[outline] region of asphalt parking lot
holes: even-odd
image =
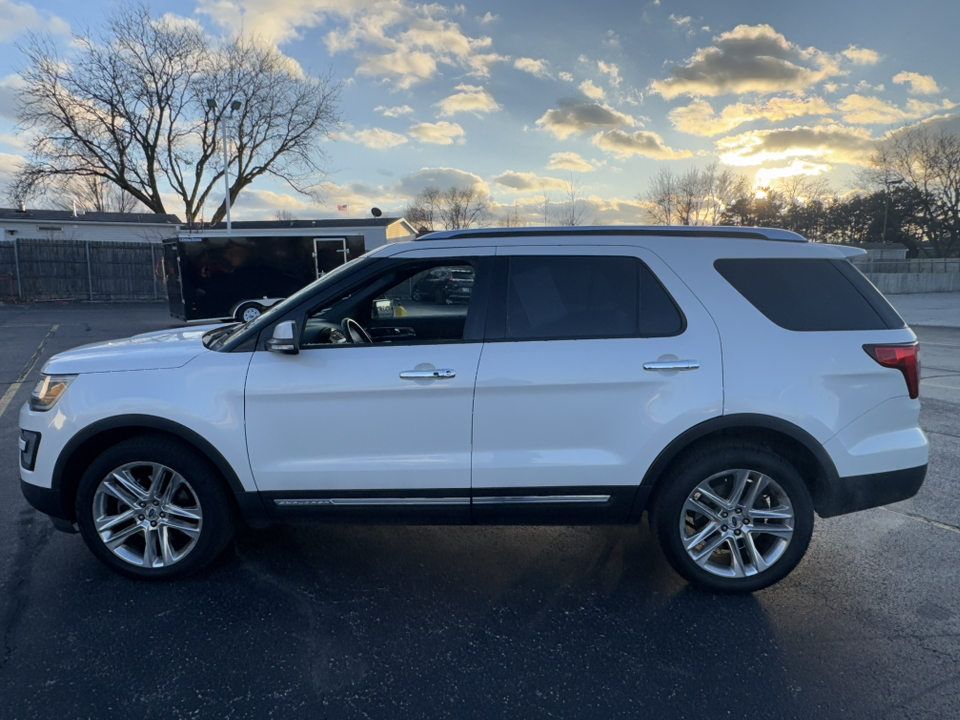
[[[212,570],[176,583],[136,583],[109,572],[87,551],[79,536],[60,533],[24,502],[18,486],[17,415],[46,357],[79,344],[177,325],[160,304],[0,306],[0,718],[567,718],[954,718],[960,710],[960,301],[957,295],[893,300],[922,339],[922,425],[931,439],[932,457],[926,482],[917,498],[897,505],[818,522],[810,550],[798,569],[781,584],[750,597],[716,596],[691,589],[668,568],[646,527],[534,528],[291,526],[244,532]]]

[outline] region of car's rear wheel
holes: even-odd
[[[651,511],[651,525],[668,560],[675,570],[693,584],[715,591],[728,592],[752,592],[769,586],[781,580],[795,568],[805,553],[812,535],[814,512],[809,490],[793,466],[769,448],[751,443],[726,443],[708,446],[696,451],[679,465],[656,496]]]
[[[142,436],[129,439],[107,450],[91,463],[80,482],[76,506],[78,526],[87,545],[102,562],[119,573],[139,579],[171,579],[198,570],[213,561],[231,539],[234,531],[234,511],[222,479],[209,461],[192,448],[163,436]]]
[[[419,287],[415,287],[412,292],[411,299],[418,302],[423,299],[423,295]]]

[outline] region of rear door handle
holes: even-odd
[[[671,370],[681,370],[681,371],[698,369],[700,366],[699,362],[695,360],[671,360],[669,361],[662,361],[646,362],[643,366],[644,370],[652,371]]]
[[[456,372],[451,369],[437,369],[433,370],[419,370],[403,371],[399,373],[400,378],[405,379],[448,379],[456,377]]]

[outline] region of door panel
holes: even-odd
[[[251,466],[260,491],[294,494],[313,491],[448,490],[469,491],[473,388],[481,347],[480,342],[444,345],[406,346],[374,345],[334,346],[303,350],[297,356],[257,351],[250,365],[246,393],[246,423]],[[453,370],[456,376],[440,379],[401,379],[400,372],[431,369]]]
[[[578,494],[593,511],[608,510],[613,521],[625,521],[630,508],[617,499],[638,486],[644,474],[659,452],[685,429],[722,412],[721,349],[716,326],[701,304],[656,256],[641,249],[592,247],[510,248],[500,252],[506,255],[622,255],[639,257],[660,280],[686,316],[686,328],[676,337],[667,337],[487,342],[479,366],[474,412],[473,517],[476,522],[505,522],[505,516],[531,517],[532,505],[490,500],[523,491],[526,496],[565,494],[564,504],[576,503]],[[644,370],[644,363],[669,360],[695,360],[700,366],[694,370]],[[584,489],[595,488],[612,497],[604,505]],[[544,505],[548,500],[536,504],[540,514]],[[506,283],[495,284],[503,291]]]

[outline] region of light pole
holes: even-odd
[[[240,109],[242,103],[235,99],[230,106],[230,113],[229,117],[224,117],[223,128],[223,147],[224,169],[225,201],[227,228],[228,235],[232,232],[231,209],[229,179],[228,144],[227,137],[229,129],[228,120],[232,120],[234,112]],[[217,106],[216,99],[208,98],[206,101],[209,109],[216,112]]]
[[[887,226],[889,203],[890,187],[891,185],[896,186],[903,184],[904,179],[888,180],[885,176],[884,180],[885,190],[885,199],[884,216],[882,230],[881,243],[885,243],[885,239]]]

